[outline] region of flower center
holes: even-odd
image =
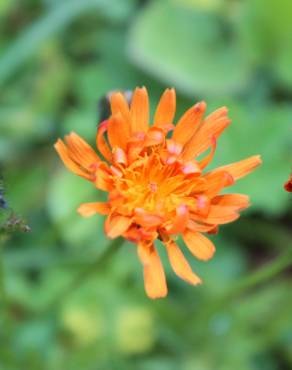
[[[173,213],[180,204],[191,206],[195,206],[195,200],[193,196],[190,196],[194,189],[194,182],[179,171],[176,166],[164,164],[156,153],[153,153],[140,158],[123,170],[123,176],[115,178],[115,187],[124,198],[123,205],[127,207],[127,212],[131,213],[137,208],[142,208],[146,211],[152,213],[158,213],[165,216]]]
[[[158,189],[158,185],[155,183],[151,182],[150,181],[149,186],[151,192],[156,193]]]

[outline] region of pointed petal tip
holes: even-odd
[[[78,207],[77,212],[77,213],[81,215],[83,217],[88,218],[94,215],[96,213],[93,210],[88,207],[88,205],[84,204],[82,204]]]
[[[263,161],[261,155],[255,155],[255,160],[257,160],[258,164],[259,165],[263,163]]]
[[[222,106],[221,109],[221,116],[227,115],[229,111],[228,107],[224,106]]]
[[[64,144],[63,143],[63,142],[59,137],[53,145],[56,150],[57,150],[57,149],[59,146],[60,145]]]
[[[197,275],[192,281],[189,281],[190,284],[195,286],[200,285],[203,283],[201,277],[200,279]]]
[[[207,105],[205,101],[200,101],[202,102],[197,102],[199,103],[195,104],[194,109],[197,113],[198,111],[198,113],[206,110]]]
[[[175,95],[176,93],[176,91],[174,87],[169,87],[171,88],[167,88],[165,91]]]
[[[149,298],[155,300],[153,299],[158,299],[165,298],[167,296],[168,292],[167,288],[164,292],[160,292],[159,294],[147,292],[146,293]]]

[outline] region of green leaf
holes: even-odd
[[[183,6],[178,1],[169,0],[167,1],[153,1],[141,11],[131,30],[129,42],[129,50],[130,56],[137,66],[153,75],[165,83],[176,86],[185,94],[192,96],[196,94],[206,95],[213,94],[231,93],[245,88],[250,77],[250,72],[244,52],[237,43],[237,39],[233,37],[229,40],[224,33],[224,28],[216,14],[199,9]]]
[[[250,60],[263,66],[273,73],[274,76],[286,87],[292,88],[292,74],[291,65],[292,61],[291,44],[292,22],[291,23],[292,6],[292,2],[288,0],[271,1],[268,6],[266,0],[248,0],[243,2],[239,5],[237,17],[234,21],[234,25],[237,30],[239,41],[247,56]]]
[[[104,216],[97,215],[90,218],[83,218],[77,213],[77,209],[81,203],[100,201],[104,200],[101,192],[94,188],[92,184],[87,182],[83,179],[76,176],[63,170],[54,174],[48,190],[47,205],[49,214],[56,225],[63,239],[72,247],[82,248],[87,247],[87,253],[89,247],[96,248],[101,248],[107,241],[104,235],[103,226]]]
[[[21,33],[21,35],[8,48],[1,58],[0,65],[0,83],[4,82],[15,73],[15,71],[31,57],[48,39],[66,27],[78,17],[91,11],[96,11],[107,18],[114,19],[122,19],[128,16],[131,9],[131,1],[127,1],[123,6],[118,0],[111,0],[109,5],[109,0],[64,0],[51,7],[50,10],[41,17],[34,23]]]

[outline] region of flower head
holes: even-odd
[[[97,202],[82,204],[78,210],[81,215],[87,217],[98,213],[107,216],[105,222],[105,233],[111,239],[121,236],[137,245],[138,256],[143,265],[145,289],[150,298],[164,297],[167,293],[167,288],[164,270],[154,243],[158,237],[164,244],[173,270],[181,278],[194,285],[200,284],[201,280],[193,271],[175,241],[180,233],[186,246],[194,256],[201,260],[209,260],[215,252],[214,244],[203,234],[217,233],[219,225],[228,223],[238,219],[239,211],[249,206],[249,199],[246,195],[238,194],[220,195],[221,191],[252,171],[261,163],[260,156],[253,156],[244,160],[205,172],[206,168],[214,156],[217,138],[230,123],[225,106],[205,117],[206,105],[203,101],[193,106],[182,115],[174,127],[173,123],[176,107],[175,89],[168,89],[163,93],[154,115],[153,124],[149,126],[149,101],[147,91],[144,87],[135,89],[130,106],[122,93],[116,92],[110,95],[111,116],[99,124],[96,140],[99,156],[78,134],[72,133],[65,137],[65,144],[60,138],[54,146],[67,168],[76,174],[90,181],[99,189],[108,192],[108,199],[106,203]]]

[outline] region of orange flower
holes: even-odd
[[[292,173],[289,178],[284,185],[285,190],[289,192],[292,192]]]
[[[135,89],[130,106],[121,92],[114,92],[110,98],[112,115],[108,119],[99,124],[96,141],[100,156],[80,137],[75,132],[65,137],[66,145],[60,138],[54,146],[67,168],[76,174],[92,182],[97,188],[108,192],[108,201],[104,203],[98,202],[82,204],[77,211],[86,218],[97,213],[107,216],[105,223],[105,233],[111,239],[121,236],[137,245],[138,256],[144,268],[144,282],[147,295],[152,298],[164,297],[167,293],[165,273],[153,242],[158,238],[164,243],[173,271],[181,278],[193,285],[201,284],[201,280],[193,271],[175,241],[180,233],[187,247],[196,258],[206,261],[210,259],[215,251],[214,245],[203,233],[217,233],[218,226],[236,220],[239,216],[239,211],[249,206],[249,199],[246,195],[238,194],[219,195],[221,191],[252,171],[262,162],[259,156],[253,156],[241,161],[206,172],[204,170],[213,158],[218,137],[230,123],[225,106],[205,117],[206,104],[202,101],[187,110],[174,127],[173,123],[176,107],[175,89],[167,89],[162,96],[155,113],[152,126],[149,126],[149,103],[147,91],[144,87]],[[205,157],[201,156],[207,149],[211,149]]]

